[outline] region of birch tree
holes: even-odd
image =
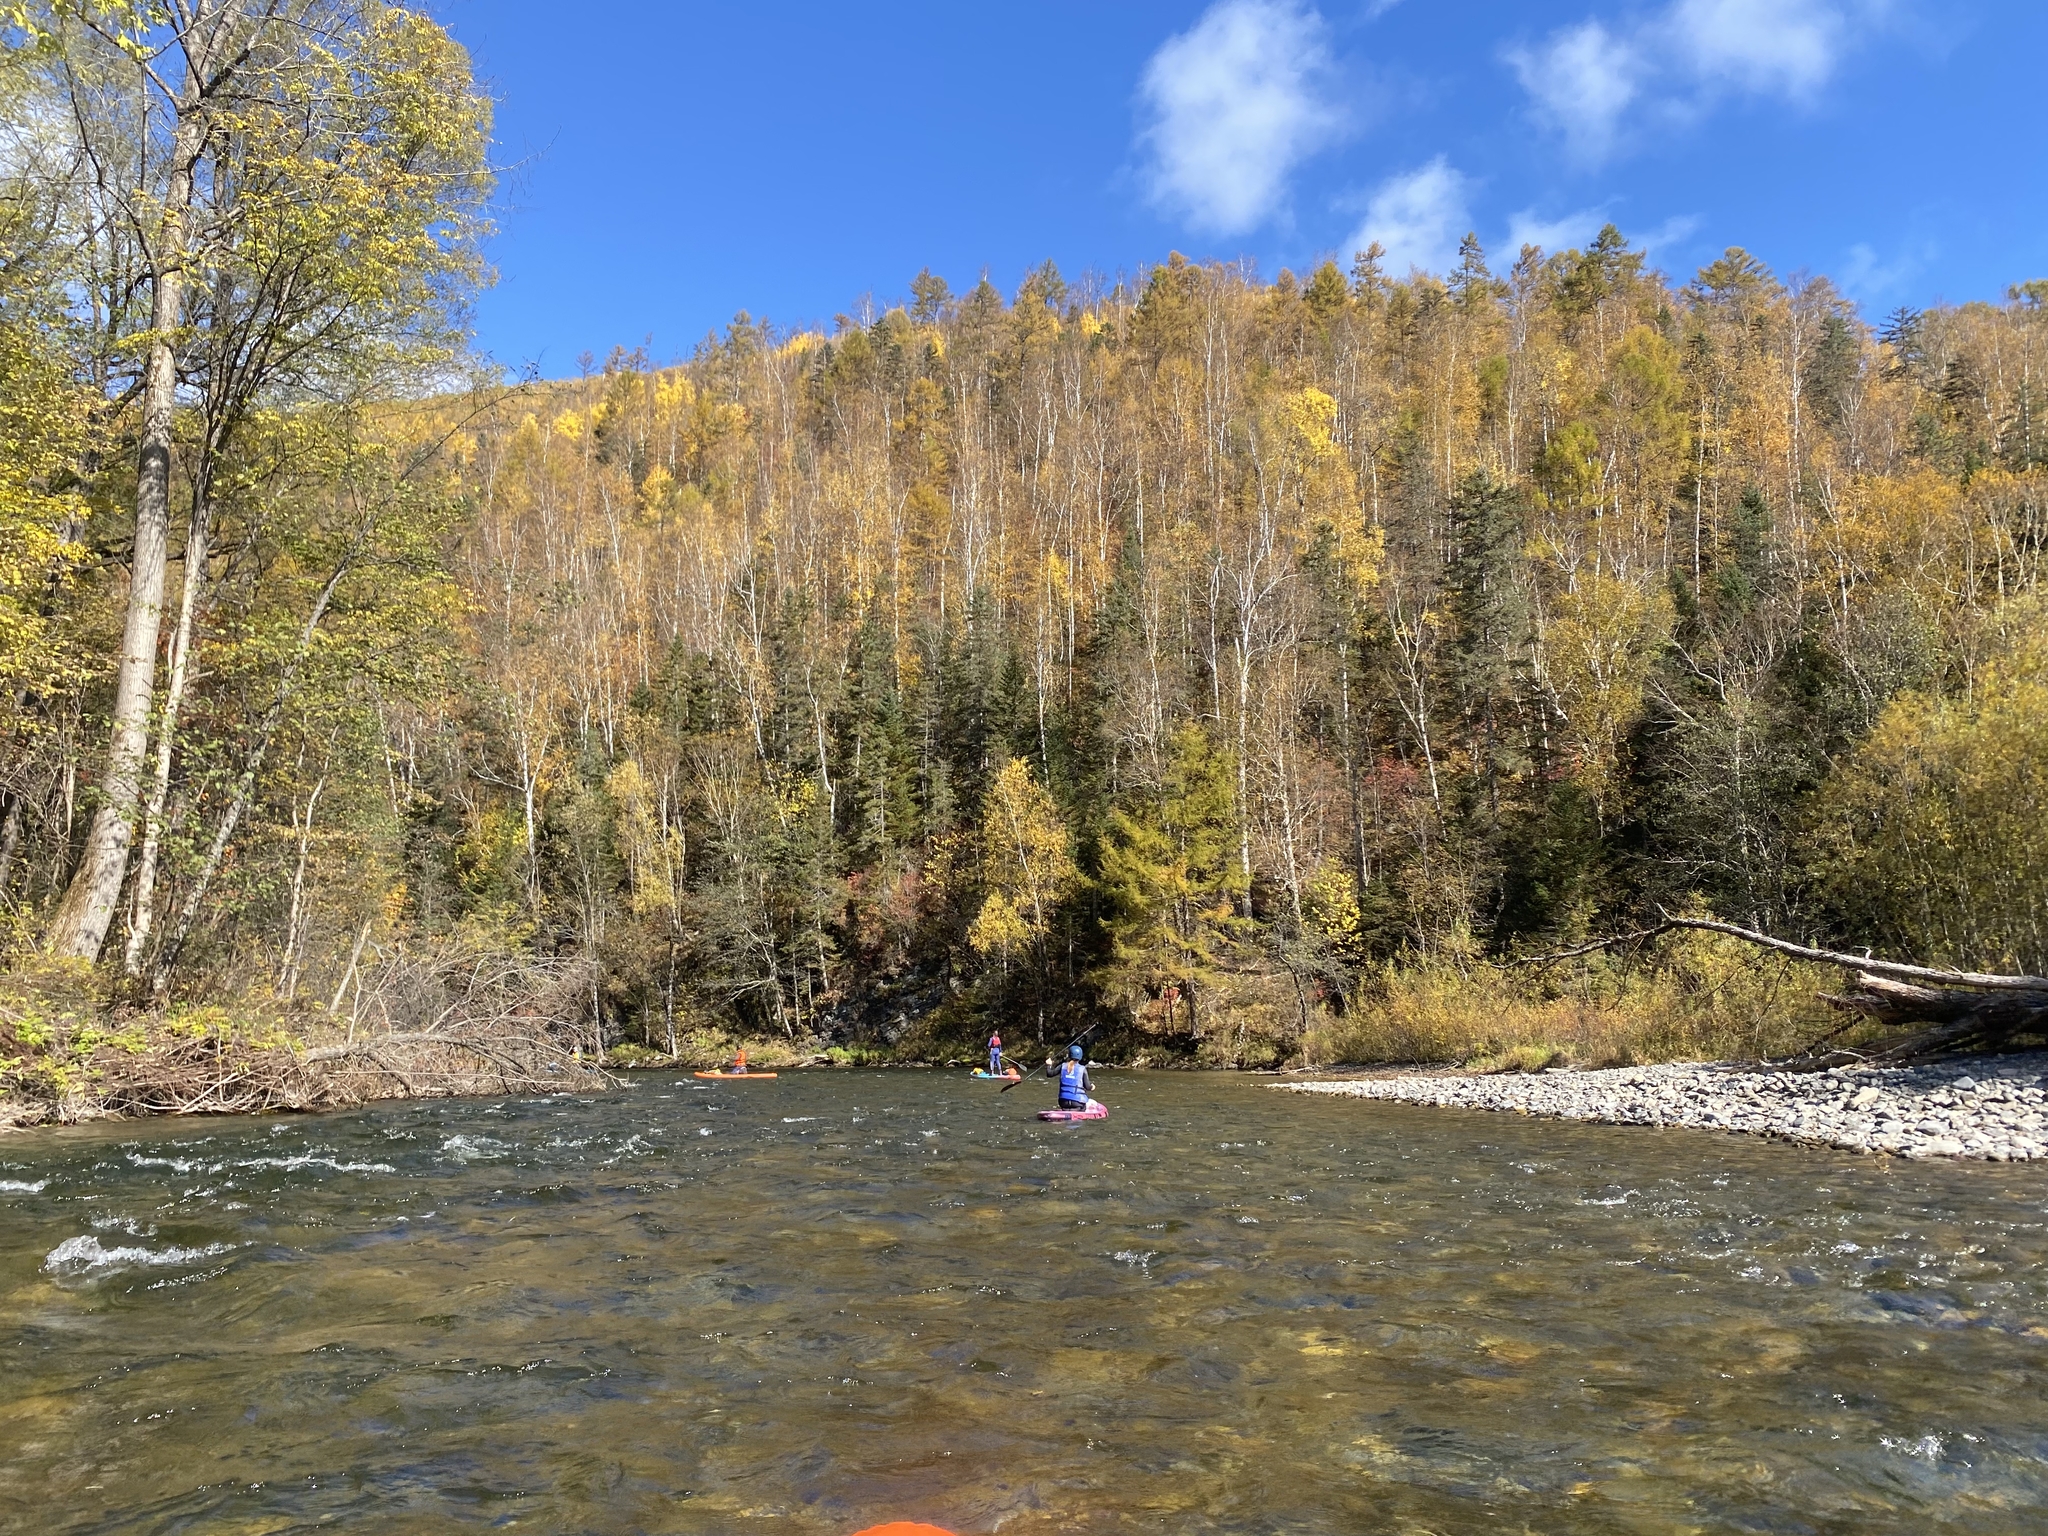
[[[381,394],[449,362],[460,340],[467,295],[479,279],[488,108],[471,84],[465,54],[425,18],[368,0],[58,0],[14,15],[34,36],[69,107],[97,218],[132,250],[151,298],[146,329],[104,338],[111,355],[139,354],[137,472],[126,616],[99,801],[79,865],[46,931],[52,951],[94,960],[113,921],[134,838],[153,714],[160,739],[145,811],[145,857],[128,957],[136,965],[151,917],[155,851],[207,571],[220,465],[246,415],[261,403]],[[188,495],[183,590],[171,639],[168,696],[156,692],[172,525],[181,379],[197,398],[183,466]],[[128,88],[145,101],[139,120],[111,108]]]

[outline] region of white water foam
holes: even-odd
[[[0,1179],[0,1193],[41,1193],[47,1186],[48,1180],[30,1182]]]
[[[301,1154],[286,1158],[274,1158],[266,1157],[235,1161],[228,1166],[239,1169],[268,1168],[288,1170],[310,1167],[322,1167],[339,1172],[370,1173],[393,1173],[397,1171],[392,1164],[344,1162],[311,1154]]]
[[[62,1242],[46,1256],[43,1269],[54,1274],[85,1274],[118,1268],[156,1267],[191,1263],[233,1252],[236,1244],[214,1244],[196,1248],[173,1246],[161,1249],[126,1246],[107,1248],[94,1236],[82,1235]]]
[[[474,1159],[494,1156],[510,1150],[507,1144],[486,1136],[473,1137],[459,1134],[444,1139],[440,1151],[465,1163]]]
[[[189,1159],[149,1157],[129,1152],[128,1159],[134,1166],[166,1168],[181,1175],[196,1172],[215,1174],[235,1170],[272,1169],[290,1171],[312,1167],[320,1167],[339,1172],[368,1173],[396,1173],[395,1167],[391,1164],[346,1162],[309,1153],[283,1157],[262,1156],[238,1159],[229,1158],[211,1162]]]
[[[131,1151],[127,1156],[129,1162],[136,1167],[148,1167],[165,1168],[180,1174],[188,1174],[199,1168],[209,1172],[218,1172],[220,1164],[207,1164],[195,1159],[148,1157]]]
[[[103,1216],[92,1218],[89,1224],[97,1231],[120,1231],[131,1237],[145,1238],[155,1236],[157,1229],[152,1225],[145,1226],[133,1218],[121,1216]]]
[[[624,1159],[638,1155],[644,1152],[657,1152],[664,1149],[658,1144],[649,1144],[636,1132],[627,1137],[625,1141],[619,1144],[613,1156],[603,1159],[600,1166],[614,1166]]]

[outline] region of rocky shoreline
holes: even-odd
[[[2048,1160],[2048,1053],[2030,1053],[1906,1068],[1843,1068],[1813,1073],[1776,1072],[1713,1063],[1490,1076],[1401,1075],[1278,1085],[1293,1091],[1499,1111],[1598,1123],[1683,1127],[1765,1135],[1807,1144],[1914,1158],[1966,1158],[2002,1162]]]

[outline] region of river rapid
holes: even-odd
[[[389,1534],[516,1526],[547,1532],[844,1533],[887,1518],[928,1520],[963,1533],[2015,1533],[2048,1526],[2048,1168],[1880,1160],[1687,1130],[1610,1127],[1276,1093],[1221,1075],[1103,1074],[1106,1123],[1042,1126],[1045,1084],[1001,1094],[961,1072],[809,1073],[738,1085],[649,1076],[603,1098],[381,1105],[335,1117],[50,1130],[0,1139],[0,1529],[45,1532],[290,1532],[331,1525]]]

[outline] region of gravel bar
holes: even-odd
[[[1758,1134],[1809,1144],[1913,1158],[1965,1158],[2004,1162],[2048,1159],[2048,1053],[2031,1053],[1907,1068],[1850,1067],[1811,1073],[1777,1072],[1718,1064],[1676,1064],[1631,1068],[1474,1076],[1401,1075],[1278,1085],[1293,1091],[1497,1111],[1601,1123],[1682,1127]]]

